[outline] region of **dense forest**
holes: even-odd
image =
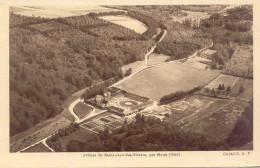
[[[139,38],[130,38],[126,40],[118,40],[117,37],[139,37],[140,35],[129,29],[116,25],[93,16],[88,15],[55,19],[45,19],[37,17],[30,17],[22,16],[10,13],[10,134],[13,135],[26,130],[36,124],[46,119],[54,116],[58,114],[62,111],[61,106],[62,102],[70,95],[74,92],[85,87],[91,86],[93,82],[98,81],[106,80],[111,78],[120,79],[122,76],[121,66],[141,59],[146,51],[155,43],[151,40],[139,40]]]
[[[214,43],[213,49],[217,49],[217,53],[214,54],[212,58],[212,68],[217,69],[222,69],[225,65],[231,58],[233,54],[236,49],[235,45],[252,45],[253,43],[252,21],[253,17],[253,8],[250,4],[237,7],[233,8],[226,11],[227,15],[222,15],[217,13],[212,14],[209,19],[202,19],[199,29],[205,33],[205,35],[212,39]]]
[[[130,11],[135,11],[135,13],[138,13],[138,17],[132,16],[146,23],[152,27],[155,27],[151,31],[155,32],[156,28],[158,29],[166,29],[167,33],[166,37],[156,46],[155,52],[159,54],[163,54],[171,56],[171,59],[178,59],[187,57],[193,53],[197,50],[205,47],[211,44],[212,41],[199,30],[193,30],[193,29],[173,20],[170,16],[185,16],[185,14],[182,10],[182,7],[178,5],[174,6],[161,5],[163,6],[125,6],[121,8]],[[149,18],[150,24],[147,23],[147,18]],[[145,19],[140,16],[146,16]]]

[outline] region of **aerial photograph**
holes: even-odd
[[[75,5],[9,6],[9,46],[10,120],[10,153],[75,152],[127,152],[150,151],[220,151],[253,150],[253,4],[221,5],[192,5]]]

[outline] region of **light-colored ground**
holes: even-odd
[[[51,152],[51,150],[45,146],[42,142],[39,143],[21,152]]]
[[[134,73],[143,68],[144,66],[144,61],[136,61],[136,62],[129,64],[125,65],[121,68],[124,74],[130,67],[132,69],[132,73]]]
[[[214,79],[219,75],[219,71],[205,71],[194,68],[177,63],[169,62],[164,64],[145,69],[131,77],[121,82],[114,85],[114,86],[124,90],[129,91],[142,96],[150,98],[154,100],[159,100],[162,96],[179,91],[186,91],[199,86],[203,86],[207,84]]]
[[[171,57],[166,55],[161,54],[157,54],[153,53],[149,55],[148,64],[149,65],[153,65],[165,62],[165,60],[166,60]]]
[[[186,19],[196,19],[194,20],[201,18],[208,18],[211,16],[206,12],[201,12],[185,11],[184,10],[182,11],[188,14],[187,16],[180,17],[172,16],[172,18],[173,20],[181,23]]]
[[[113,23],[120,25],[133,30],[138,33],[142,34],[143,33],[147,30],[147,26],[143,23],[138,20],[131,18],[132,17],[118,15],[118,16],[109,15],[107,16],[102,16],[98,18],[100,18]]]
[[[234,85],[237,81],[238,77],[233,76],[229,75],[221,74],[223,75],[221,75],[213,81],[206,86],[205,87],[210,89],[214,89],[212,88],[217,89],[219,85],[220,84],[222,85],[223,83],[226,88],[229,86],[234,86]]]
[[[22,6],[14,6],[10,8],[10,11],[12,11],[17,14],[28,16],[42,17],[47,18],[55,18],[62,17],[77,16],[87,14],[92,12],[96,13],[103,12],[115,11],[119,11],[120,10],[116,9],[107,8],[95,5],[86,5],[76,6],[72,5],[68,6],[63,5],[65,6],[32,6],[28,7]]]
[[[224,71],[226,73],[233,75],[237,75],[247,77],[253,77],[253,50],[252,46],[237,46],[237,47],[232,57],[225,66]]]

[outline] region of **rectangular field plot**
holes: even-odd
[[[239,77],[232,76],[230,75],[225,75],[223,74],[221,75],[213,81],[206,86],[204,87],[207,88],[211,89],[215,88],[213,89],[218,89],[219,84],[221,84],[222,85],[223,83],[226,88],[229,86],[232,88],[235,84],[239,78]]]
[[[219,99],[198,95],[194,95],[182,100],[173,102],[169,104],[168,105],[172,113],[169,118],[167,122],[172,122],[177,124],[178,125],[184,125],[193,122],[193,121],[198,119],[198,118],[206,116],[215,111],[231,103],[231,101],[223,99]]]
[[[110,123],[112,125],[116,127],[118,127],[122,125],[123,124],[117,121],[114,122]]]
[[[83,126],[90,129],[97,127],[89,123],[85,123],[87,124],[82,124],[82,126]]]
[[[219,75],[219,71],[207,71],[201,70],[180,64],[180,63],[169,62],[162,65],[152,67],[146,69],[123,81],[116,84],[115,87],[128,91],[141,96],[150,98],[154,100],[159,100],[162,96],[179,91],[187,91],[199,86],[204,86],[214,79]]]
[[[94,131],[98,133],[98,132],[103,131],[104,131],[104,128],[102,127],[97,127],[91,130],[93,130]]]
[[[203,117],[201,117],[189,124],[188,126],[184,127],[184,130],[187,131],[198,133],[206,136],[211,139],[216,140],[222,140],[228,137],[228,136],[234,127],[236,123],[236,121],[240,118],[241,114],[248,105],[248,102],[244,101],[236,101],[221,108],[213,113],[210,113],[210,115]]]
[[[39,143],[23,151],[20,152],[51,152],[51,150],[49,150],[43,143]]]
[[[79,119],[83,119],[85,117],[90,114],[93,109],[93,108],[89,106],[89,105],[82,102],[78,102],[80,103],[77,103],[73,110],[75,113],[79,118]]]

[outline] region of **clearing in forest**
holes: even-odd
[[[159,100],[162,96],[179,91],[187,91],[192,89],[196,87],[203,86],[207,85],[210,81],[214,80],[219,75],[219,71],[206,71],[194,68],[180,64],[180,63],[169,62],[159,66],[155,66],[144,70],[125,80],[116,84],[115,83],[115,87],[129,92],[155,100]]]

